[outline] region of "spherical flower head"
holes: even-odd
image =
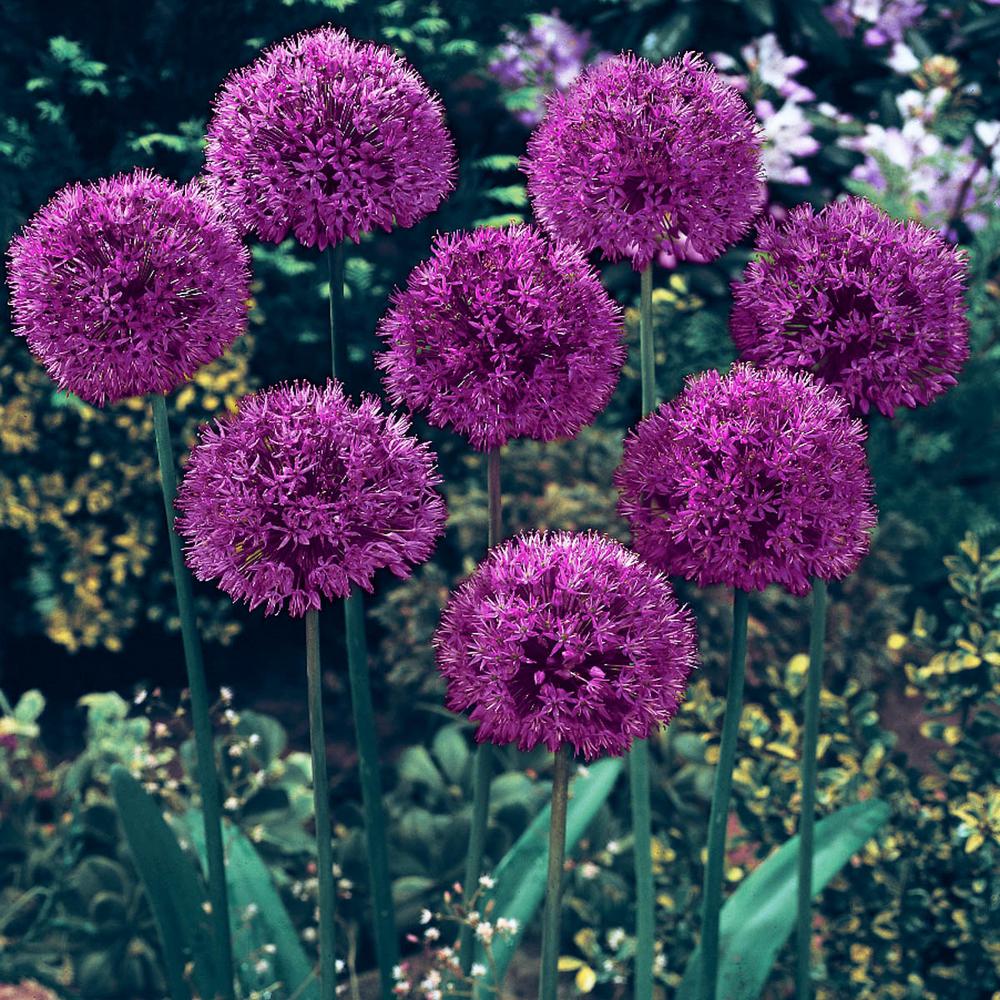
[[[645,268],[660,251],[705,260],[714,259],[745,233],[763,205],[765,191],[761,167],[762,137],[741,95],[698,55],[689,53],[656,65],[627,53],[589,68],[566,93],[550,96],[545,118],[530,138],[523,167],[536,216],[550,233],[580,244],[587,252],[597,249],[610,260],[630,259],[636,271]]]
[[[423,412],[432,425],[453,427],[481,451],[496,448],[517,436],[546,440],[574,435],[608,404],[625,358],[621,312],[577,247],[548,240],[532,227],[514,226],[438,236],[431,257],[415,269],[380,324],[379,333],[390,349],[377,358],[391,400]]]
[[[9,249],[9,276],[14,327],[60,387],[97,406],[152,392],[168,392],[185,382],[202,366],[219,358],[246,328],[250,276],[247,251],[213,199],[194,183],[183,187],[150,172],[141,170],[87,184],[72,184],[62,189],[31,219]]]
[[[408,228],[435,209],[452,187],[456,171],[455,145],[446,127],[442,105],[415,71],[388,47],[354,41],[342,30],[326,27],[284,39],[247,67],[230,74],[217,97],[207,133],[206,164],[233,215],[265,241],[280,243],[291,232],[302,245],[323,249],[376,229]]]
[[[866,414],[873,407],[888,417],[901,405],[926,405],[952,385],[969,354],[968,327],[963,299],[965,263],[962,253],[931,231],[913,222],[898,222],[864,199],[854,198],[831,204],[816,214],[808,204],[794,209],[782,228],[769,221],[761,225],[755,259],[747,267],[743,282],[735,284],[731,331],[742,357],[751,362],[808,370],[841,393],[856,411]]]
[[[374,572],[386,568],[404,578],[431,554],[446,521],[445,504],[434,487],[440,482],[432,451],[410,433],[407,419],[385,414],[374,397],[363,397],[359,405],[352,405],[337,382],[320,387],[303,382],[279,385],[242,399],[237,412],[203,429],[179,489],[177,528],[186,542],[186,560],[199,580],[217,580],[222,591],[254,608],[263,604],[268,615],[285,609],[295,617],[320,607],[323,598],[347,597],[353,583],[371,592]]]
[[[681,395],[644,419],[626,440],[623,460],[613,478],[620,493],[619,512],[630,523],[636,550],[663,572],[696,581],[699,586],[721,584],[746,590],[761,590],[776,582],[798,596],[809,591],[814,575],[826,580],[842,578],[854,570],[866,552],[875,517],[861,422],[852,418],[844,401],[833,391],[818,385],[806,374],[737,365],[726,377],[713,370],[690,379]]]
[[[625,754],[634,739],[643,739],[674,716],[683,698],[688,677],[698,660],[692,615],[678,606],[668,580],[619,543],[595,533],[561,533],[524,535],[493,549],[485,561],[453,594],[434,640],[439,667],[448,683],[448,706],[455,711],[471,710],[470,718],[480,723],[476,739],[529,750],[543,744],[553,752],[566,743],[586,758]]]

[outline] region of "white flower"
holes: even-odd
[[[476,925],[475,933],[478,938],[485,943],[491,942],[493,937],[494,931],[493,925],[488,921],[481,921]]]
[[[518,932],[519,926],[519,921],[515,918],[505,918],[501,917],[496,922],[496,929],[501,935],[508,936],[513,936]]]
[[[897,74],[908,75],[920,68],[920,62],[912,51],[904,42],[894,42],[887,63]]]
[[[419,921],[421,925],[429,924],[433,918],[432,912],[429,909],[425,908],[420,913]]]
[[[476,979],[484,977],[487,972],[486,966],[482,963],[477,962],[472,965],[470,970],[470,974],[472,978]]]
[[[596,877],[600,871],[599,867],[595,863],[588,861],[580,865],[580,873],[583,878],[587,880],[590,880]]]
[[[424,932],[424,938],[428,941],[437,941],[440,937],[440,932],[438,928],[434,927],[427,927]]]
[[[623,928],[618,927],[608,931],[607,938],[609,946],[616,951],[621,946],[625,939],[626,934]]]
[[[220,687],[220,699],[223,703],[228,704],[233,700],[233,692],[231,688],[227,686]]]
[[[256,903],[252,902],[248,904],[244,910],[244,920],[252,920],[259,912],[259,907]]]
[[[335,968],[337,973],[342,973],[345,968],[345,962],[341,959],[337,959],[335,963]]]
[[[495,887],[495,879],[488,875],[482,875],[479,879],[479,885],[484,888],[490,890]]]
[[[263,975],[268,973],[271,967],[269,962],[265,959],[260,959],[255,964],[254,968],[257,973]]]

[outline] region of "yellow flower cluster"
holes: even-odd
[[[146,400],[137,398],[100,410],[56,389],[47,376],[14,338],[5,338],[0,348],[0,528],[16,533],[23,548],[32,606],[18,609],[22,619],[33,611],[49,639],[72,651],[95,646],[116,652],[141,615],[163,619],[169,596],[166,560],[153,557],[164,531],[150,412]],[[249,372],[252,336],[242,337],[224,357],[201,371],[174,396],[175,432],[189,445],[198,424],[236,406],[238,399],[254,387]],[[215,638],[232,636],[234,623],[214,623]]]

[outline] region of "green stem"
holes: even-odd
[[[546,889],[546,901],[543,922],[539,1000],[556,1000],[557,995],[563,877],[565,858],[569,778],[572,762],[572,755],[569,745],[564,743],[555,754],[551,804],[549,847]]]
[[[810,633],[809,662],[806,687],[801,771],[802,779],[798,884],[796,997],[800,1000],[809,1000],[812,994],[810,971],[810,958],[812,931],[812,880],[818,738],[826,621],[826,582],[816,577],[813,581],[813,596]]]
[[[334,1000],[336,993],[335,919],[336,905],[332,849],[332,827],[330,814],[320,654],[319,613],[315,610],[308,610],[305,617],[307,681],[314,809],[319,897],[319,925],[320,991],[322,1000]]]
[[[328,268],[329,323],[331,347],[331,369],[333,376],[342,382],[346,379],[347,365],[346,338],[339,336],[339,320],[342,315],[344,280],[345,255],[343,243],[329,246],[326,253]]]
[[[383,999],[388,1000],[393,996],[393,969],[399,962],[397,937],[387,845],[387,823],[384,810],[378,751],[365,630],[364,600],[357,588],[352,588],[352,592],[344,601],[348,667],[358,750],[368,860],[373,907],[376,951]]]
[[[652,262],[641,273],[640,302],[640,358],[642,405],[642,416],[649,414],[656,406],[655,354],[654,349],[652,321]]]
[[[709,822],[707,863],[704,882],[701,950],[702,957],[701,1000],[716,1000],[719,956],[719,925],[731,787],[744,688],[747,638],[748,596],[745,591],[736,588],[733,599],[733,625],[731,655],[726,704]]]
[[[478,890],[488,829],[490,791],[493,769],[493,751],[491,743],[483,742],[476,749],[473,768],[473,802],[468,849],[463,887],[466,906]],[[499,543],[502,535],[502,518],[500,460],[500,450],[495,448],[488,452],[487,463],[488,521],[488,549]],[[474,958],[473,927],[463,923],[459,937],[459,956],[463,974],[469,976]]]
[[[190,697],[198,780],[202,802],[212,923],[218,963],[218,980],[223,989],[223,1000],[233,999],[233,962],[225,872],[219,781],[215,768],[214,742],[200,637],[198,633],[190,575],[184,562],[180,540],[174,528],[177,478],[165,396],[153,393],[151,400],[155,439],[168,532],[172,569],[178,606]]]
[[[647,740],[636,740],[628,759],[636,889],[636,947],[633,982],[634,1000],[651,1000],[653,993],[653,973],[655,930],[655,895],[653,882],[650,756]],[[640,303],[640,359],[643,417],[656,407],[655,359],[652,324],[652,263],[641,272]]]

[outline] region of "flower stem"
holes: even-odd
[[[488,826],[490,791],[493,768],[493,752],[491,743],[485,742],[478,745],[475,753],[473,769],[473,802],[468,849],[463,887],[466,904],[478,890],[478,881],[482,873],[482,865]],[[487,463],[488,521],[488,550],[501,541],[502,529],[501,481],[500,476],[500,450],[496,447],[488,452]],[[474,957],[473,929],[463,922],[459,938],[461,967],[464,975],[469,976]]]
[[[700,1000],[716,1000],[719,956],[719,927],[723,876],[725,864],[726,838],[733,770],[742,705],[745,674],[748,608],[748,593],[735,588],[733,600],[733,623],[731,655],[726,704],[709,822],[707,863],[704,881],[701,948],[702,966]]]
[[[339,335],[339,322],[342,315],[345,257],[343,243],[327,247],[329,318],[331,349],[331,368],[333,376],[342,382],[346,380],[347,364],[346,338]]]
[[[387,824],[384,810],[366,640],[363,596],[355,586],[344,602],[348,666],[357,742],[368,860],[374,917],[376,952],[380,975],[382,996],[387,1000],[393,996],[393,969],[398,963],[398,946],[387,845]]]
[[[810,971],[810,955],[812,932],[812,881],[818,737],[826,620],[826,581],[816,577],[813,581],[813,596],[810,633],[809,662],[806,687],[801,773],[802,778],[798,884],[796,997],[800,1000],[809,1000],[812,994]]]
[[[319,929],[320,989],[322,1000],[334,1000],[336,993],[335,912],[336,904],[331,837],[332,827],[330,814],[320,655],[319,616],[317,610],[308,610],[305,616],[306,640],[306,660],[313,791],[319,897]]]
[[[629,754],[629,773],[636,890],[636,947],[633,982],[634,1000],[651,1000],[653,993],[653,972],[655,929],[655,896],[653,883],[650,756],[648,741],[636,740]],[[652,263],[641,272],[640,307],[640,357],[643,417],[656,407],[655,358],[653,344],[652,317]]]
[[[570,746],[564,743],[554,755],[554,768],[551,805],[549,849],[546,889],[546,901],[543,922],[539,1000],[556,1000],[557,993],[563,875],[565,857],[569,778],[572,760]]]
[[[656,408],[656,393],[655,360],[652,323],[652,262],[641,273],[640,300],[640,356],[642,411],[644,417]]]
[[[154,393],[151,397],[154,432],[169,539],[172,568],[179,614],[190,696],[198,781],[201,793],[212,923],[218,963],[218,980],[223,990],[223,1000],[233,999],[233,963],[222,832],[219,784],[215,763],[213,734],[200,637],[198,633],[190,575],[184,563],[180,540],[174,529],[177,478],[165,396]]]

